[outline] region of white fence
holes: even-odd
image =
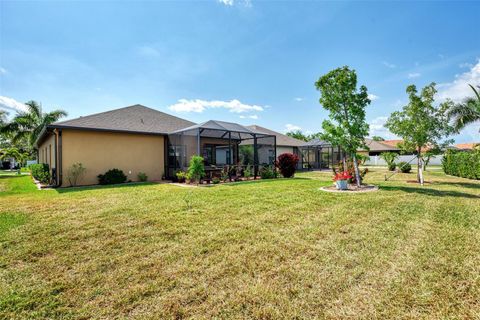
[[[365,162],[365,165],[376,166],[385,166],[387,165],[385,161],[379,156],[370,156],[369,160]],[[416,156],[414,155],[400,155],[396,161],[395,160],[396,163],[403,162],[408,162],[413,165],[417,163]],[[436,156],[432,156],[428,164],[429,165],[441,165],[441,161],[443,157],[443,155],[438,155]]]

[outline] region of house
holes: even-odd
[[[52,176],[56,182],[56,186],[69,186],[67,177],[69,168],[75,163],[81,163],[87,169],[81,181],[82,185],[98,184],[97,176],[113,168],[117,168],[123,170],[129,180],[136,181],[139,172],[145,172],[150,180],[159,180],[165,175],[166,161],[166,148],[168,133],[195,124],[189,121],[154,110],[141,105],[134,105],[123,108],[51,124],[44,129],[36,142],[38,153],[37,158],[39,162],[48,164],[52,171]]]
[[[465,143],[455,144],[454,147],[456,149],[465,151],[472,150],[475,148],[475,147],[480,145],[480,142],[474,142],[472,143]]]
[[[403,141],[401,140],[391,140],[377,141],[372,139],[366,138],[365,143],[368,148],[368,150],[366,149],[362,149],[358,150],[360,154],[362,154],[370,156],[375,156],[379,155],[384,152],[391,152],[400,153],[401,149],[397,145]]]
[[[251,125],[247,127],[254,131],[276,136],[276,156],[280,155],[284,153],[291,153],[301,156],[300,149],[305,143],[305,141],[300,140],[261,126],[257,125]]]
[[[36,143],[38,161],[49,165],[56,186],[60,187],[69,186],[68,177],[69,169],[76,163],[80,163],[87,169],[79,184],[84,185],[98,184],[97,176],[113,168],[121,169],[126,175],[129,181],[137,181],[140,171],[148,176],[148,180],[156,181],[166,178],[174,178],[177,171],[186,169],[192,155],[198,154],[204,156],[207,173],[218,173],[224,166],[241,164],[242,149],[247,149],[251,156],[243,164],[252,166],[256,175],[261,165],[271,165],[277,156],[276,135],[271,133],[228,122],[211,120],[200,124],[195,123],[140,105],[135,105],[127,107],[60,122],[49,125],[42,131]]]

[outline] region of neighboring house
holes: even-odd
[[[455,149],[467,151],[469,150],[473,150],[475,147],[480,145],[480,142],[474,142],[472,143],[467,143],[455,144],[454,147]]]
[[[400,153],[401,149],[397,147],[398,143],[402,142],[402,140],[394,140],[376,141],[372,139],[366,138],[365,141],[366,146],[367,144],[368,150],[362,149],[358,149],[359,153],[370,156],[374,156],[379,155],[384,152],[391,152]]]
[[[39,162],[49,164],[56,186],[69,186],[67,174],[74,163],[81,163],[87,170],[78,185],[92,185],[98,183],[97,176],[113,168],[121,169],[130,181],[138,181],[138,175],[141,171],[148,176],[148,180],[154,181],[166,178],[174,178],[177,171],[186,169],[192,155],[198,154],[204,156],[207,172],[219,172],[223,166],[240,164],[239,146],[249,142],[253,155],[253,167],[256,175],[260,165],[272,164],[276,157],[276,135],[258,131],[233,123],[213,120],[198,124],[140,105],[132,106],[51,124],[44,129],[36,142]]]

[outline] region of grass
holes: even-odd
[[[422,187],[405,181],[414,180],[415,174],[398,174],[385,183],[383,169],[373,169],[367,176],[367,182],[379,185],[381,191],[362,194],[335,194],[318,191],[319,187],[331,184],[330,173],[313,172],[297,174],[297,178],[248,182],[203,188],[183,188],[165,184],[144,184],[67,189],[56,191],[39,191],[32,187],[30,177],[1,176],[0,200],[0,318],[53,318],[72,319],[103,318],[136,318],[140,319],[181,318],[335,319],[342,318],[382,319],[391,318],[480,318],[480,182],[446,176],[438,171],[427,172],[426,179],[431,183]]]

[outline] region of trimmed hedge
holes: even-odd
[[[468,151],[447,150],[442,160],[442,164],[443,170],[446,174],[465,178],[474,179],[480,179],[480,150]]]
[[[33,177],[37,180],[45,184],[50,182],[50,174],[49,165],[47,164],[33,164],[29,166],[30,171]]]
[[[403,173],[410,173],[412,168],[410,164],[406,162],[400,162],[398,165],[399,170]]]

